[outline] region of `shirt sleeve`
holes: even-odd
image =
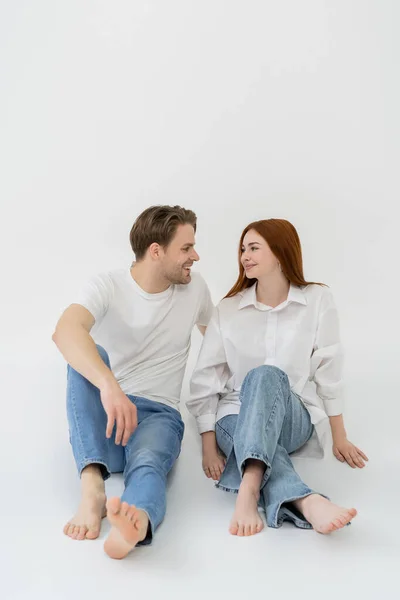
[[[190,398],[187,402],[188,411],[196,418],[199,434],[209,431],[215,430],[217,408],[220,394],[222,393],[230,375],[229,369],[227,363],[219,323],[218,309],[215,308],[205,334],[195,369],[192,375],[190,385]]]
[[[342,414],[343,410],[343,382],[342,378],[343,362],[343,353],[340,338],[340,334],[338,313],[331,294],[328,292],[321,303],[320,313],[318,322],[318,326],[314,348],[311,360],[313,379],[316,384],[318,396],[322,399],[326,412],[328,416],[334,416]]]
[[[110,277],[106,274],[102,274],[94,277],[86,283],[78,294],[74,302],[81,305],[89,311],[93,316],[97,325],[100,323],[107,311],[113,294],[113,285]]]
[[[202,285],[204,286],[202,299],[197,319],[196,325],[208,326],[213,313],[214,306],[211,297],[209,289],[204,280]]]

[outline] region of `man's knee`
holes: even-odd
[[[127,462],[125,472],[126,477],[132,472],[140,468],[145,468],[156,472],[160,475],[163,475],[165,470],[164,467],[165,460],[160,453],[154,451],[146,448],[143,448],[134,452],[131,457],[127,456]]]
[[[105,349],[101,346],[100,345],[96,345],[97,350],[104,363],[110,368],[110,362],[108,354]]]

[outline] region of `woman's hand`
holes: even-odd
[[[333,453],[337,459],[341,462],[346,462],[353,468],[362,468],[366,465],[364,461],[368,461],[367,456],[357,447],[348,440],[347,437],[342,437],[335,440],[335,437],[333,440]]]
[[[217,481],[219,480],[222,474],[225,467],[226,462],[223,456],[217,451],[213,450],[209,451],[203,450],[203,457],[202,464],[204,473],[207,477]]]
[[[202,434],[202,454],[203,458],[202,462],[203,470],[206,476],[215,480],[219,480],[225,467],[226,461],[220,452],[217,444],[215,431],[209,431]]]

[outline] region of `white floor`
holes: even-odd
[[[298,460],[296,464],[307,482],[341,503],[354,505],[360,512],[352,527],[327,537],[286,525],[279,530],[266,529],[255,537],[244,539],[230,536],[227,529],[235,498],[214,488],[201,472],[199,442],[192,423],[184,412],[188,424],[181,456],[171,477],[167,517],[157,533],[153,546],[139,549],[123,562],[113,562],[104,555],[102,546],[109,527],[105,520],[100,539],[96,541],[76,542],[64,537],[61,529],[77,505],[79,486],[69,446],[63,403],[64,365],[53,355],[39,352],[29,360],[32,367],[22,370],[11,347],[6,383],[3,387],[4,413],[1,436],[3,520],[2,524],[0,596],[3,600],[135,597],[157,598],[238,598],[251,594],[266,598],[381,598],[385,600],[400,598],[400,588],[397,575],[400,565],[400,529],[398,517],[400,484],[400,454],[396,425],[387,414],[377,426],[373,406],[393,390],[379,387],[361,388],[358,381],[349,382],[349,395],[357,389],[356,403],[365,407],[360,424],[355,421],[356,410],[349,405],[347,422],[353,438],[370,456],[370,464],[362,471],[354,471],[330,458],[323,461]],[[109,494],[119,494],[122,486],[121,476],[114,476],[107,488]],[[16,380],[22,393],[14,394]]]

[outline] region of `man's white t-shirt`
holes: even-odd
[[[164,292],[153,294],[146,293],[134,280],[129,268],[112,271],[98,275],[89,282],[74,302],[85,307],[93,316],[96,321],[90,333],[97,344],[101,345],[108,353],[112,370],[124,393],[157,401],[178,409],[183,379],[190,346],[192,329],[196,325],[208,325],[213,308],[209,290],[203,278],[197,273],[192,273],[192,281],[188,284],[172,285]]]

